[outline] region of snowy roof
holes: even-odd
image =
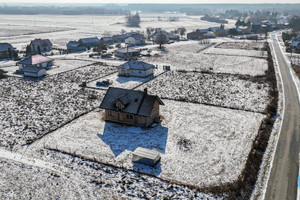
[[[80,39],[81,42],[85,44],[88,43],[93,43],[100,42],[99,38],[97,37],[93,37],[89,38],[84,38]]]
[[[210,30],[206,29],[197,29],[196,32],[205,33],[206,33]]]
[[[7,51],[8,51],[9,47],[11,50],[15,50],[14,49],[11,44],[7,43],[0,43],[0,52]]]
[[[211,27],[208,29],[214,32],[217,32],[215,31],[222,29],[219,27]]]
[[[79,45],[79,43],[75,41],[70,41],[67,45],[67,47],[78,47]]]
[[[159,161],[160,157],[160,153],[154,150],[144,148],[140,147],[138,147],[133,153],[132,161],[135,162],[137,162],[153,166]]]
[[[122,53],[126,53],[129,52],[127,53],[139,52],[139,50],[135,49],[128,47],[130,48],[120,48],[114,51],[117,52]]]
[[[119,66],[120,67],[127,69],[142,70],[144,71],[150,69],[154,68],[154,65],[141,61],[133,61],[131,60]]]
[[[21,70],[24,72],[34,73],[38,73],[41,69],[42,71],[42,68],[31,66],[26,66]]]
[[[30,56],[16,63],[18,64],[33,65],[34,65],[47,62],[52,61],[53,59],[40,55],[32,55],[34,56]]]
[[[291,46],[296,47],[300,44],[300,41],[292,41]]]
[[[155,102],[156,100],[158,101],[160,105],[164,105],[163,103],[158,96],[150,95],[146,93],[148,92],[142,91],[125,89],[121,88],[110,87],[107,91],[107,92],[100,106],[100,108],[110,110],[117,110],[116,106],[115,105],[116,102],[121,102],[124,106],[124,107],[121,111],[123,112],[146,117],[150,116],[152,110]]]
[[[145,39],[144,35],[140,34],[136,33],[138,34],[135,34],[129,37],[132,37],[136,40],[141,40]]]
[[[52,44],[50,40],[48,39],[36,39],[32,41],[31,42],[30,44],[37,46],[45,47],[48,46],[52,46]]]
[[[106,41],[110,41],[114,39],[111,37],[102,37],[101,40]]]

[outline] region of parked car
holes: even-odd
[[[103,86],[106,87],[107,87],[113,83],[113,81],[108,79],[107,80],[99,81],[101,82],[96,82],[96,86],[99,87]]]

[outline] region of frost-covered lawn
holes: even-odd
[[[269,102],[268,93],[268,86],[263,80],[261,82],[253,82],[250,78],[244,79],[235,76],[223,74],[210,74],[189,72],[187,73],[171,71],[162,75],[151,81],[143,85],[141,89],[147,87],[151,94],[155,94],[163,98],[173,99],[214,105],[258,112],[263,112]]]
[[[55,59],[54,62],[52,69],[47,71],[48,74],[51,75],[59,73],[70,70],[75,69],[79,67],[80,67],[88,65],[95,63],[96,62],[90,61],[77,60],[67,59]]]
[[[164,100],[165,106],[161,106],[161,114],[164,118],[162,124],[154,128],[147,129],[108,122],[102,120],[103,111],[99,112],[94,111],[77,119],[47,136],[42,139],[39,143],[46,147],[77,155],[100,162],[112,164],[134,170],[153,174],[157,176],[199,186],[231,182],[237,179],[243,169],[253,141],[256,136],[261,121],[265,116],[259,113],[247,112],[197,104],[180,102],[168,100]],[[161,153],[161,159],[160,164],[153,168],[140,164],[132,164],[131,160],[133,151],[139,146],[151,149],[155,149]]]
[[[242,41],[230,42],[223,42],[219,44],[216,46],[217,48],[232,49],[236,49],[253,50],[262,50],[260,49],[264,48],[264,42],[259,41],[259,42],[250,41],[246,40]]]
[[[221,73],[242,74],[255,76],[258,75],[263,75],[267,69],[267,62],[265,59],[253,58],[255,57],[238,56],[245,54],[245,52],[240,53],[240,50],[235,50],[228,54],[228,49],[223,49],[210,47],[206,50],[202,51],[207,45],[200,45],[199,42],[193,41],[188,41],[186,42],[180,42],[169,45],[164,45],[166,50],[162,51],[158,51],[157,49],[153,49],[152,56],[150,57],[143,58],[144,61],[157,65],[170,65],[172,70],[184,70],[211,71],[217,73]],[[255,51],[256,56],[260,51]],[[254,55],[251,51],[249,55]],[[237,52],[237,55],[232,54]],[[223,54],[225,55],[218,55]]]
[[[234,49],[230,49],[214,48],[209,48],[203,52],[205,53],[203,54],[209,54],[209,55],[213,54],[218,55],[238,56],[247,56],[251,57],[266,58],[267,56],[267,52],[265,51],[254,50],[250,50],[238,49],[239,48]]]
[[[65,123],[71,120],[75,117],[92,109],[99,105],[104,94],[104,92],[81,89],[77,86],[82,82],[102,76],[115,71],[114,67],[99,65],[90,66],[48,77],[39,81],[33,81],[29,79],[9,78],[0,80],[0,128],[1,134],[0,145],[7,147],[33,141],[37,138],[42,136],[50,130],[60,126]]]

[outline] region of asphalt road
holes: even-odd
[[[297,181],[298,177],[299,157],[298,159],[299,151],[299,145],[300,123],[300,108],[297,90],[290,73],[289,68],[279,48],[280,48],[277,39],[272,32],[271,37],[273,43],[275,48],[274,48],[277,58],[282,78],[284,90],[284,98],[285,102],[284,111],[284,115],[282,127],[279,139],[268,184],[265,199],[268,200],[295,200],[297,197]]]

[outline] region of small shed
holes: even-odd
[[[149,165],[153,167],[159,162],[160,158],[160,153],[154,150],[147,149],[145,148],[139,147],[133,152],[132,161],[135,162],[145,164],[145,165]]]

